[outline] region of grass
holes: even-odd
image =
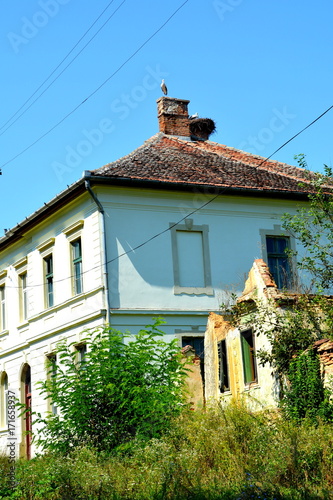
[[[29,461],[22,460],[16,464],[17,486],[15,490],[10,490],[6,476],[9,467],[7,458],[2,457],[0,461],[0,499],[49,500],[236,500],[254,499],[269,500],[298,500],[333,499],[333,425],[320,423],[316,426],[306,421],[298,426],[282,419],[275,414],[265,412],[253,414],[238,406],[194,412],[184,415],[175,422],[171,431],[162,438],[143,443],[133,442],[109,455],[99,454],[92,449],[84,448],[77,449],[67,456],[46,455]]]

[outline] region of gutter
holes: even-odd
[[[102,243],[101,248],[102,257],[103,277],[103,283],[105,292],[106,310],[106,322],[108,326],[110,323],[110,312],[111,306],[110,301],[110,297],[108,285],[108,268],[106,236],[105,223],[105,212],[103,207],[101,203],[96,195],[93,191],[90,184],[91,172],[86,170],[83,174],[83,178],[85,182],[85,187],[95,203],[100,214],[101,234]]]
[[[196,190],[201,190],[206,194],[216,195],[217,194],[230,194],[249,197],[253,196],[258,197],[304,200],[308,200],[308,194],[311,192],[301,191],[292,191],[275,189],[259,188],[252,188],[238,187],[230,185],[215,185],[186,182],[175,182],[162,180],[148,179],[143,179],[124,177],[112,177],[100,175],[94,175],[92,170],[91,175],[92,183],[119,186],[135,187],[166,190],[171,191],[188,191],[192,192]]]

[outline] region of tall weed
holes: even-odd
[[[86,447],[78,448],[66,457],[53,454],[17,463],[18,486],[14,492],[6,491],[1,482],[0,499],[61,500],[243,500],[251,499],[272,500],[333,500],[333,424],[305,422],[299,425],[282,419],[277,413],[252,413],[237,405],[225,409],[215,408],[190,413],[175,420],[171,430],[158,439],[154,438],[145,443],[134,441],[126,448],[121,447],[109,454],[102,454]]]

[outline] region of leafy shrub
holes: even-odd
[[[301,419],[307,418],[313,421],[319,418],[329,421],[333,421],[333,406],[330,400],[330,391],[324,387],[323,378],[320,371],[320,361],[318,356],[312,349],[295,358],[291,363],[288,376],[290,383],[289,387],[285,392],[281,405],[287,417],[298,421]]]
[[[147,439],[160,436],[169,426],[171,418],[180,413],[184,405],[183,386],[186,370],[180,359],[179,347],[176,340],[168,343],[160,338],[163,334],[157,327],[163,322],[158,319],[154,325],[143,330],[133,337],[110,328],[105,328],[88,332],[85,340],[88,349],[84,360],[79,366],[73,344],[60,343],[56,350],[58,365],[51,359],[48,379],[40,384],[41,393],[51,400],[58,410],[57,414],[50,414],[45,417],[37,413],[35,421],[42,427],[35,440],[42,449],[62,451],[66,453],[77,446],[90,445],[99,450],[109,450],[125,443],[136,437]]]

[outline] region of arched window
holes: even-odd
[[[8,381],[8,377],[6,373],[7,372],[3,372],[0,379],[0,428],[6,428],[8,419],[7,418],[7,401]]]

